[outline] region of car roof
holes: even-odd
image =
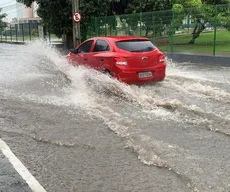
[[[135,36],[103,36],[99,37],[94,37],[90,39],[103,39],[116,42],[118,41],[131,40],[136,40],[134,39],[141,40],[149,40],[149,39],[145,37]]]

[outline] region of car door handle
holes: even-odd
[[[100,61],[103,62],[104,60],[104,58],[101,58]]]
[[[84,57],[84,61],[87,61],[89,59],[85,58]]]

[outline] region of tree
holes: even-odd
[[[12,23],[17,23],[18,21],[18,19],[16,18],[12,18]]]
[[[165,31],[166,31],[171,22],[172,14],[172,12],[170,11],[172,7],[172,3],[168,0],[134,0],[128,4],[128,6],[126,10],[126,13],[131,14],[143,12],[140,19],[140,14],[132,15],[128,16],[126,19],[127,23],[134,28],[131,30],[135,30],[138,26],[142,26],[145,30],[145,36],[149,36],[149,32],[153,36],[163,35],[161,34]]]
[[[218,24],[226,27],[227,28],[229,13],[228,6],[224,6],[217,9],[214,5],[218,4],[219,5],[226,5],[230,3],[230,0],[175,0],[173,5],[173,9],[175,13],[175,23],[179,24],[178,23],[184,16],[189,15],[194,22],[195,24],[192,35],[192,39],[190,40],[189,44],[194,44],[196,40],[200,35],[201,32],[206,28],[206,24],[216,25]],[[177,8],[180,7],[180,9]]]
[[[55,34],[58,38],[62,37],[62,35],[66,35],[68,40],[68,47],[72,47],[71,43],[72,29],[72,18],[71,20],[72,9],[70,0],[48,0],[50,1],[44,0],[38,0],[36,1],[39,6],[37,13],[42,19],[42,23],[46,33],[47,30],[48,32]],[[19,2],[24,4],[28,7],[32,7],[31,6],[34,0],[16,0]]]
[[[110,10],[110,6],[113,1],[114,0],[82,0],[81,5],[80,3],[80,8],[82,15],[81,30],[82,28],[82,38],[85,39],[86,39],[87,35],[88,25],[90,24],[90,20],[92,17],[105,16],[109,15]]]
[[[71,0],[36,0],[39,7],[37,13],[42,18],[42,22],[45,28],[50,32],[54,34],[58,37],[65,35],[67,36],[67,43],[69,48],[73,46],[72,42],[72,27],[73,23],[72,18],[72,5]],[[109,14],[111,2],[114,0],[80,0],[80,11],[82,16],[81,25],[81,39],[84,40],[87,38],[87,34],[88,26],[91,17],[104,16]],[[19,2],[23,3],[27,6],[30,7],[34,0],[16,0]]]
[[[8,15],[4,14],[0,14],[0,32],[2,32],[6,26],[6,23],[2,21],[3,19],[4,18]],[[1,13],[1,8],[0,11]]]

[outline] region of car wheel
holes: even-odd
[[[111,78],[113,77],[113,74],[108,70],[104,70],[103,73],[107,75]]]

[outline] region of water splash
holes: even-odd
[[[187,150],[180,141],[175,141],[178,145],[165,141],[165,137],[157,138],[157,126],[168,133],[168,135],[175,134],[180,131],[178,126],[178,131],[173,125],[179,125],[187,129],[186,127],[199,129],[198,133],[193,134],[202,133],[211,137],[208,132],[202,132],[201,130],[211,130],[220,131],[227,134],[229,133],[229,92],[227,88],[229,80],[227,77],[222,81],[219,77],[215,77],[210,78],[211,71],[204,73],[195,67],[188,70],[186,64],[179,64],[168,60],[167,71],[167,76],[164,82],[140,86],[133,85],[129,86],[94,70],[83,67],[74,67],[68,64],[64,55],[62,55],[54,48],[41,42],[37,41],[21,47],[16,53],[16,57],[1,66],[0,78],[1,80],[0,89],[1,97],[15,99],[19,99],[25,102],[30,101],[35,103],[46,104],[69,107],[73,112],[80,109],[88,114],[89,116],[101,119],[108,127],[112,131],[119,137],[123,138],[126,142],[126,147],[132,149],[143,164],[165,168],[180,176],[193,191],[213,191],[218,192],[222,189],[227,189],[227,182],[225,178],[229,178],[228,172],[218,176],[223,180],[219,181],[214,175],[223,165],[215,159],[210,159],[197,153],[197,149],[191,146]],[[229,68],[220,69],[226,73],[230,74]],[[149,123],[153,127],[148,127]]]

